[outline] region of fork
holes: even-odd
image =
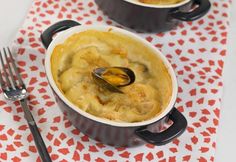
[[[31,113],[27,104],[27,99],[28,95],[25,84],[23,82],[20,74],[17,68],[15,61],[9,48],[8,46],[7,49],[3,47],[3,54],[0,49],[0,61],[2,65],[2,73],[0,70],[0,84],[5,98],[12,101],[19,101],[22,107],[24,112],[24,116],[27,121],[29,127],[32,134],[38,151],[42,161],[45,162],[51,162],[51,159],[48,152],[45,144],[41,136],[38,128]]]

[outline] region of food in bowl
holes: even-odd
[[[127,122],[129,123],[145,121],[155,117],[162,112],[168,105],[171,99],[172,93],[172,80],[167,68],[161,59],[155,53],[152,49],[146,46],[141,42],[125,35],[116,33],[111,30],[105,31],[91,30],[76,33],[66,39],[66,41],[56,46],[52,52],[51,61],[51,69],[53,78],[57,86],[67,99],[79,108],[88,113],[98,117],[120,122]],[[125,67],[131,69],[135,74],[135,82],[127,86],[120,87],[120,90],[124,93],[116,93],[97,85],[91,74],[93,70],[102,67]]]
[[[187,119],[173,106],[176,100],[178,87],[174,71],[171,65],[158,49],[146,41],[132,33],[116,27],[111,26],[89,25],[81,25],[74,21],[70,20],[63,20],[51,26],[41,34],[41,38],[43,45],[47,48],[45,62],[46,75],[55,96],[58,106],[68,120],[72,123],[74,127],[78,129],[86,135],[105,144],[120,147],[131,147],[146,143],[157,145],[163,145],[168,143],[183,133],[187,126]],[[63,71],[59,71],[59,63],[64,62],[70,65],[72,62],[72,57],[66,61],[69,55],[75,55],[79,49],[93,46],[98,47],[99,42],[103,42],[108,45],[109,49],[114,46],[121,48],[127,48],[128,55],[128,59],[133,59],[132,55],[135,55],[134,59],[138,60],[144,65],[142,69],[150,70],[149,74],[153,75],[157,79],[156,88],[161,97],[158,101],[165,101],[161,103],[162,112],[149,120],[138,122],[118,122],[115,120],[110,120],[92,115],[84,111],[78,106],[69,101],[60,87],[61,83],[58,80]],[[138,82],[137,77],[134,81],[131,79],[126,82],[118,81],[116,85],[123,86],[131,86]],[[88,36],[81,37],[79,44],[77,43],[78,39],[71,38],[80,33],[84,33],[84,31],[89,32]],[[169,128],[164,130],[162,129],[165,123],[171,119],[172,124]],[[104,33],[114,33],[109,36],[109,39],[101,34],[97,35],[97,31],[104,31]],[[168,104],[164,109],[162,106],[169,98],[169,94],[172,94]],[[99,46],[99,51],[106,51],[100,49],[108,49],[103,46]],[[162,132],[154,132],[152,131],[157,128]],[[58,58],[60,61],[57,61],[56,50],[58,50]],[[105,73],[101,73],[103,76],[108,74],[106,70]],[[53,37],[57,32],[61,32],[57,36]],[[151,86],[149,78],[149,83],[145,81],[145,83]],[[61,59],[62,56],[66,56],[63,61]],[[110,78],[112,83],[114,84],[114,80]],[[168,70],[168,74],[166,74],[166,69]],[[168,79],[170,74],[171,80]],[[53,70],[52,63],[53,65],[55,70]],[[98,67],[95,70],[103,67]],[[132,75],[127,75],[131,78]],[[81,40],[85,41],[83,44]],[[170,91],[168,87],[172,88]],[[108,71],[114,71],[110,69]],[[170,82],[173,84],[170,86]]]
[[[165,5],[176,4],[185,0],[139,0],[140,2],[148,4],[161,5]]]

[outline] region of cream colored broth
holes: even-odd
[[[75,34],[69,37],[64,43],[57,45],[53,51],[51,58],[51,66],[53,77],[58,87],[68,100],[69,100],[79,108],[98,117],[105,118],[111,120],[123,122],[138,122],[150,119],[162,112],[169,103],[172,93],[172,85],[171,78],[166,67],[160,59],[155,54],[152,50],[142,44],[142,43],[124,35],[114,33],[110,31],[105,32],[93,30],[90,30]],[[136,78],[135,82],[131,85],[121,88],[124,94],[111,92],[98,86],[92,78],[91,73],[93,69],[100,67],[111,67],[116,66],[128,67],[134,71]]]

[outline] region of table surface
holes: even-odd
[[[236,73],[233,72],[236,67],[236,47],[234,42],[236,39],[236,20],[231,16],[230,21],[230,27],[228,43],[228,55],[226,59],[224,71],[224,82],[223,99],[221,111],[220,124],[219,129],[217,135],[217,144],[216,157],[215,162],[230,162],[235,159],[235,153],[236,139],[235,141],[236,134],[236,130],[234,124],[236,121],[236,117],[233,115],[236,114],[236,108],[234,108],[234,103],[236,96]],[[32,0],[25,0],[20,2],[20,4],[18,0],[10,0],[6,1],[2,1],[0,7],[0,21],[2,25],[0,25],[0,48],[9,44],[13,41],[18,29],[22,25],[23,21],[32,2]],[[236,4],[234,3],[231,9],[231,15],[232,15],[236,15]]]

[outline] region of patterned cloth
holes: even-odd
[[[116,148],[102,144],[89,138],[74,128],[68,120],[64,118],[55,101],[51,90],[48,84],[43,64],[45,55],[45,50],[40,41],[40,33],[52,24],[60,20],[69,19],[76,20],[82,24],[106,24],[118,26],[118,24],[111,20],[100,11],[93,0],[34,0],[31,8],[22,27],[19,31],[15,41],[17,48],[17,58],[19,67],[29,91],[30,95],[30,106],[34,117],[42,131],[41,132],[53,161],[67,162],[78,161],[96,161],[100,162],[107,161],[142,161],[177,162],[186,161],[197,162],[214,161],[214,156],[216,145],[216,136],[219,120],[222,92],[222,73],[226,51],[226,46],[230,1],[228,0],[212,0],[212,7],[209,13],[202,19],[192,22],[184,23],[174,30],[165,33],[155,34],[138,34],[161,50],[171,63],[177,75],[179,86],[176,106],[186,117],[188,121],[188,127],[185,133],[177,139],[167,145],[158,147],[148,144],[134,148]],[[26,122],[23,116],[22,107],[16,102],[13,104],[5,100],[1,94],[0,103],[0,116],[1,120],[0,125],[0,161],[29,162],[40,161],[35,145]]]

